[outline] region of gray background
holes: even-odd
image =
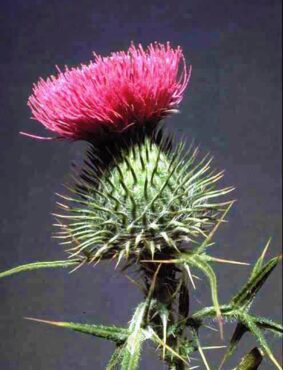
[[[227,169],[224,184],[236,186],[235,197],[238,201],[229,217],[229,224],[222,227],[216,238],[215,255],[252,262],[259,254],[268,237],[272,236],[273,240],[269,255],[280,254],[281,232],[281,54],[281,0],[217,0],[142,1],[52,0],[2,0],[0,9],[1,65],[0,132],[1,220],[0,270],[31,261],[65,258],[64,252],[51,237],[53,220],[51,213],[55,208],[55,192],[61,191],[72,160],[81,158],[85,145],[81,143],[74,144],[36,141],[17,135],[20,130],[46,134],[39,124],[29,120],[30,112],[25,103],[37,78],[55,72],[54,64],[72,66],[90,60],[92,49],[106,56],[110,51],[127,48],[131,40],[146,44],[155,40],[163,42],[169,40],[175,45],[182,45],[188,61],[194,66],[190,87],[181,106],[181,114],[168,119],[168,124],[173,130],[184,133],[188,141],[195,139],[201,146],[203,152],[213,152],[216,167]],[[0,370],[25,370],[104,369],[113,345],[90,337],[25,321],[22,317],[27,316],[59,320],[86,321],[108,324],[126,324],[142,295],[108,262],[95,268],[85,268],[70,276],[64,271],[59,270],[28,273],[0,281]],[[254,308],[256,312],[281,320],[281,270],[277,269],[265,287]],[[245,279],[249,270],[245,267],[218,266],[222,301],[229,298]],[[209,302],[206,281],[199,282],[194,301],[194,308]],[[147,347],[141,369],[146,370],[163,369],[154,359],[154,351]],[[242,344],[239,355],[255,343],[247,337]],[[207,344],[220,344],[220,338],[208,336],[204,338]],[[277,357],[281,358],[280,344],[271,338]],[[212,365],[219,358],[220,352],[214,352],[209,355]],[[234,325],[225,325],[226,339]],[[266,362],[262,368],[269,369],[273,367]]]

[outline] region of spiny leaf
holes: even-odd
[[[273,334],[282,335],[283,333],[283,328],[280,324],[268,319],[255,316],[240,311],[234,308],[230,305],[222,305],[220,308],[222,316],[229,318],[233,318],[238,320],[239,322],[225,354],[219,369],[221,369],[223,365],[226,361],[233,353],[239,341],[246,331],[250,331],[258,340],[263,349],[267,352],[266,353],[274,363],[278,364],[267,344],[266,340],[260,330],[270,330]],[[188,325],[194,328],[197,328],[204,323],[202,321],[206,318],[213,317],[217,314],[214,307],[207,307],[195,313],[188,319]]]
[[[282,370],[282,368],[278,362],[275,358],[264,336],[261,331],[250,316],[246,314],[242,314],[241,316],[241,320],[243,323],[249,330],[257,339],[261,347],[265,353],[274,364],[277,368],[277,369]]]
[[[128,337],[123,355],[121,366],[121,370],[137,370],[140,357],[141,347],[144,338],[142,326],[147,306],[147,302],[140,304],[137,308],[131,322],[129,329],[130,334]]]
[[[258,348],[255,348],[250,352],[242,359],[240,363],[235,370],[257,370],[259,366],[262,362],[263,358],[263,356],[261,352]]]
[[[206,307],[196,312],[192,315],[191,319],[200,320],[211,317],[215,317],[216,314],[215,307]],[[235,313],[235,309],[230,305],[221,305],[220,307],[221,315],[233,317]]]
[[[151,335],[151,339],[153,342],[166,348],[166,349],[171,355],[172,356],[179,360],[189,368],[187,369],[192,369],[189,365],[189,364],[186,360],[187,355],[183,357],[182,355],[178,353],[161,339],[154,330],[150,327],[149,326],[148,331]]]
[[[47,324],[55,326],[69,329],[86,334],[87,334],[108,340],[115,341],[113,342],[119,343],[124,342],[127,338],[129,333],[127,329],[111,326],[111,327],[100,325],[86,324],[82,323],[64,322],[44,320],[33,318],[26,317],[27,320],[29,320]]]
[[[179,352],[182,357],[186,358],[190,358],[190,357],[193,353],[197,351],[197,347],[194,341],[192,340],[185,339],[183,340],[182,340],[179,346]]]
[[[35,262],[19,266],[5,271],[0,273],[0,279],[8,276],[23,272],[30,271],[47,268],[56,268],[61,267],[66,268],[70,266],[77,265],[83,261],[76,259],[71,260],[55,261],[39,262]]]
[[[158,312],[161,319],[162,324],[163,340],[164,343],[163,348],[162,355],[163,353],[163,359],[165,358],[166,350],[167,334],[169,315],[169,311],[165,305],[163,304],[159,304],[158,307]]]
[[[253,317],[253,321],[255,322],[257,326],[264,330],[269,330],[274,334],[282,336],[283,334],[283,326],[279,323],[277,323],[269,319],[264,318],[250,315],[250,317]]]
[[[281,257],[274,257],[262,267],[258,271],[252,275],[248,281],[236,296],[232,300],[232,304],[239,307],[245,307],[249,305],[252,301],[269,276],[281,259]]]
[[[219,321],[219,324],[221,333],[221,337],[223,337],[223,330],[221,320],[221,314],[220,305],[218,300],[218,296],[217,279],[215,274],[213,270],[209,264],[200,256],[196,255],[191,255],[184,261],[191,265],[199,269],[206,275],[208,279],[210,284],[212,300],[216,313],[216,315]]]
[[[265,256],[267,252],[271,242],[271,239],[269,239],[265,246],[261,255],[256,262],[254,266],[252,271],[250,279],[251,278],[252,278],[258,273],[259,273],[262,268],[264,261]]]
[[[124,346],[120,346],[116,348],[105,370],[112,370],[116,369],[117,365],[119,365],[121,361],[123,356],[123,352],[125,349],[125,347]]]

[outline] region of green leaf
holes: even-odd
[[[263,359],[263,357],[261,351],[257,348],[255,348],[245,356],[237,367],[236,370],[257,370]]]
[[[40,269],[51,268],[56,268],[61,267],[66,268],[70,266],[77,265],[82,262],[80,260],[74,259],[72,260],[55,261],[39,262],[35,262],[19,266],[5,271],[0,273],[0,279],[8,276],[23,272],[36,270]]]
[[[115,370],[117,366],[118,365],[120,364],[123,356],[123,352],[124,352],[125,348],[124,346],[120,346],[116,348],[105,370]]]
[[[182,364],[186,365],[188,369],[192,369],[187,361],[187,355],[182,353],[179,353],[179,350],[177,351],[173,348],[163,342],[163,341],[154,330],[150,327],[149,326],[147,332],[149,336],[149,337],[152,341],[154,343],[158,345],[159,346],[164,346],[166,347],[167,355],[169,354],[172,360],[173,357],[174,358],[179,362],[180,360]]]
[[[200,321],[207,318],[214,317],[216,316],[216,312],[215,307],[211,306],[212,307],[206,307],[194,313],[194,314],[189,318],[193,320]],[[221,315],[223,316],[227,316],[234,317],[234,316],[236,312],[234,308],[230,305],[221,305],[220,307]]]
[[[215,274],[212,268],[201,255],[189,255],[185,260],[186,263],[190,264],[190,265],[199,269],[206,275],[208,279],[210,284],[212,301],[215,309],[216,315],[218,318],[220,323],[221,317],[221,311],[218,296],[217,279]],[[222,329],[221,325],[220,324],[220,329]]]
[[[265,246],[261,255],[256,262],[254,266],[252,271],[250,279],[251,278],[252,278],[258,273],[259,273],[263,266],[265,256],[267,252],[271,242],[271,239],[269,239]]]
[[[253,316],[253,320],[257,326],[264,330],[268,330],[272,332],[273,334],[281,336],[283,335],[283,326],[279,323],[277,323],[269,319],[264,318],[250,315],[252,318]]]
[[[281,259],[281,257],[274,257],[262,267],[257,269],[255,273],[253,270],[251,277],[248,281],[240,291],[232,300],[232,304],[238,307],[243,308],[247,307],[253,300],[258,292]]]
[[[113,341],[117,343],[122,343],[127,339],[128,335],[128,331],[127,329],[110,326],[97,325],[80,323],[66,322],[53,321],[31,318],[27,317],[26,319],[33,321],[47,324],[55,326],[70,329],[82,333],[87,334],[98,337],[104,339]]]
[[[129,329],[130,333],[127,340],[124,352],[121,366],[121,370],[137,370],[140,357],[142,342],[145,340],[142,327],[144,318],[148,303],[146,302],[140,304],[137,308],[131,322]]]
[[[183,339],[180,344],[179,347],[179,351],[180,355],[184,358],[190,358],[190,357],[193,353],[197,351],[197,347],[194,341],[193,340]]]
[[[258,327],[254,322],[252,317],[250,315],[246,314],[241,314],[240,318],[242,322],[257,339],[261,347],[265,353],[277,368],[277,369],[282,370],[282,368],[278,362],[275,358],[264,336],[261,331]]]
[[[162,354],[164,360],[166,353],[166,348],[168,332],[168,331],[169,311],[166,306],[166,305],[160,303],[157,308],[158,309],[158,313],[160,317],[162,325],[163,341],[164,342]]]

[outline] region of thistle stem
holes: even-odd
[[[180,340],[183,336],[183,332],[186,325],[186,320],[184,320],[188,313],[188,308],[183,309],[184,303],[180,306],[180,297],[184,298],[181,292],[183,287],[179,283],[181,278],[177,276],[178,272],[174,265],[162,264],[144,263],[143,266],[144,277],[146,285],[147,295],[151,295],[152,299],[156,300],[156,307],[163,307],[168,313],[168,324],[172,327],[174,326],[179,327],[178,332],[172,334],[164,338],[164,323],[160,314],[149,315],[149,323],[159,338],[163,338],[164,345],[163,354],[164,361],[168,366],[168,370],[185,370],[185,360],[182,361],[182,357],[180,354]],[[181,313],[175,313],[174,308],[176,302]],[[187,297],[185,306],[189,304],[189,298]],[[154,290],[151,289],[154,284]],[[182,306],[183,310],[179,307]],[[171,347],[172,353],[170,350]]]

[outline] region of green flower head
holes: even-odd
[[[107,258],[145,258],[152,257],[157,254],[167,258],[174,252],[190,247],[206,236],[207,231],[215,225],[223,208],[223,203],[215,203],[214,199],[229,192],[231,188],[222,189],[218,190],[215,185],[223,174],[210,169],[211,159],[206,158],[197,162],[197,149],[191,148],[185,153],[183,143],[173,150],[166,139],[158,143],[148,136],[141,142],[124,148],[119,156],[116,155],[111,165],[98,176],[96,167],[91,156],[75,186],[71,190],[72,196],[61,196],[68,204],[60,204],[65,211],[63,215],[56,215],[65,222],[59,222],[60,231],[58,235],[67,245],[73,244],[68,250],[71,255],[84,257],[89,261],[96,261]]]

